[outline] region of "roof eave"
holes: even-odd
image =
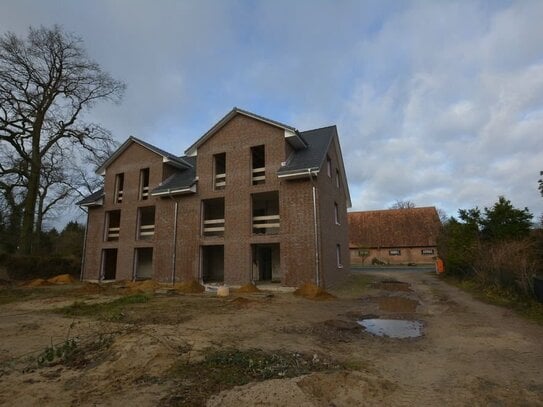
[[[169,196],[185,194],[195,193],[197,192],[196,183],[194,183],[194,184],[187,188],[175,188],[164,190],[165,191],[152,192],[151,195],[154,196],[158,197],[163,196]]]
[[[286,171],[278,173],[277,177],[280,178],[286,178],[293,179],[309,177],[311,173],[311,175],[318,175],[320,169],[316,167],[312,167],[314,168],[301,169]]]
[[[104,202],[104,201],[103,197],[99,199],[94,201],[85,203],[81,203],[82,201],[77,205],[84,207],[98,206],[102,206]]]

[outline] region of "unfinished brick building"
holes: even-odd
[[[136,280],[150,278],[163,282],[177,282],[195,279],[201,282],[240,285],[252,282],[277,282],[287,286],[296,286],[308,281],[323,286],[334,285],[346,275],[349,265],[347,208],[351,204],[336,126],[300,132],[294,128],[240,109],[234,108],[188,149],[185,156],[176,156],[131,136],[97,171],[104,177],[104,187],[78,203],[88,209],[87,231],[82,276],[86,280]]]

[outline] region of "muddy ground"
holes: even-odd
[[[449,405],[543,406],[543,327],[522,319],[505,309],[484,304],[426,272],[354,274],[348,285],[332,292],[338,299],[317,301],[295,296],[291,293],[258,292],[219,298],[211,294],[181,294],[160,289],[149,297],[137,296],[128,301],[123,300],[130,292],[119,289],[103,290],[78,284],[24,289],[0,288],[0,404],[23,406],[114,406],[126,403],[141,406],[174,405],[243,406],[261,405],[274,406]],[[370,317],[412,319],[424,322],[424,335],[416,339],[395,339],[370,335],[356,324],[357,319]],[[119,298],[117,305],[93,308],[93,304],[110,303]],[[408,284],[387,283],[391,279]],[[57,311],[66,306],[71,311]]]

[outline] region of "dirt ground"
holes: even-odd
[[[70,306],[77,311],[89,306],[122,298],[126,291],[75,284],[34,288],[0,288],[0,405],[23,406],[114,406],[126,403],[141,406],[175,405],[242,406],[353,406],[376,405],[543,406],[543,327],[522,319],[505,309],[482,303],[426,272],[380,272],[354,275],[346,286],[330,292],[338,298],[316,301],[286,293],[267,292],[241,293],[219,298],[210,293],[182,294],[160,289],[150,297],[121,305],[105,317],[97,306],[96,315],[82,316],[57,312],[60,308]],[[312,372],[282,377],[270,373],[268,380],[248,380],[246,384],[234,387],[221,374],[220,367],[199,371],[208,352],[226,350],[256,350],[272,355],[293,355],[291,367],[309,366]],[[424,335],[416,339],[396,339],[374,336],[360,328],[356,320],[372,317],[416,320],[424,323]],[[45,351],[52,343],[60,351],[43,364]],[[71,352],[70,343],[79,351],[65,361],[62,352]],[[219,385],[211,388],[210,373],[220,378]],[[254,359],[249,359],[249,368],[256,372]],[[192,368],[183,375],[177,375],[188,366]],[[201,392],[196,399],[190,392]]]

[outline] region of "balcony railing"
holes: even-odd
[[[223,219],[212,219],[210,220],[204,220],[203,225],[203,233],[208,236],[211,235],[219,235],[223,234],[225,229],[224,224],[225,226],[225,220]]]
[[[109,228],[108,229],[107,240],[111,240],[110,241],[114,240],[118,240],[120,232],[120,227],[111,227]]]
[[[141,194],[142,198],[148,198],[149,196],[149,188],[150,187],[146,186],[142,188],[142,192]]]
[[[276,229],[280,227],[280,215],[269,215],[265,216],[253,216],[253,228],[255,233],[269,233]]]
[[[223,189],[225,187],[226,183],[226,174],[224,173],[222,174],[216,174],[215,177],[215,188],[219,189]]]
[[[142,238],[149,238],[153,236],[154,236],[155,230],[155,226],[154,224],[152,225],[140,225],[139,236]]]
[[[265,180],[265,167],[260,167],[262,168],[258,168],[252,169],[252,179],[253,183],[263,183]]]

